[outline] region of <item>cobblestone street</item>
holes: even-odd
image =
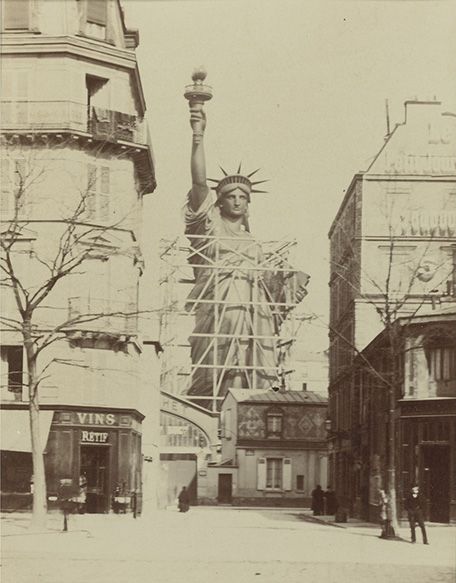
[[[50,516],[48,533],[32,534],[27,530],[28,515],[2,515],[3,583],[79,583],[83,582],[110,583],[204,583],[234,581],[241,583],[286,581],[290,583],[331,583],[360,581],[398,583],[454,583],[456,558],[456,528],[429,526],[430,546],[409,544],[407,530],[400,531],[405,541],[385,541],[378,538],[378,530],[369,525],[357,524],[342,528],[315,522],[306,511],[282,510],[215,508],[194,508],[187,514],[180,514],[173,510],[163,511],[135,520],[129,515],[83,515],[71,516],[69,533],[60,532],[61,516]]]

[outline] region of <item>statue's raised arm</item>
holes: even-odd
[[[195,70],[192,76],[193,84],[186,87],[184,95],[189,102],[190,112],[190,124],[193,130],[192,141],[191,164],[192,186],[190,194],[190,204],[193,211],[197,211],[208,195],[209,191],[207,186],[205,154],[204,149],[204,134],[206,126],[206,116],[203,108],[204,102],[212,99],[212,91],[210,87],[203,84],[207,74],[203,67]]]
[[[190,196],[190,203],[193,210],[197,211],[208,195],[209,191],[207,186],[205,152],[204,151],[204,133],[206,125],[206,116],[202,104],[195,104],[190,101],[190,122],[193,132],[192,139],[191,166],[192,186]]]

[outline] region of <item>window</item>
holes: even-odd
[[[267,412],[267,437],[273,439],[279,439],[282,437],[283,427],[283,412],[279,409],[272,409]]]
[[[456,347],[442,347],[438,348],[430,349],[430,374],[432,379],[438,381],[445,381],[456,380]]]
[[[87,3],[87,22],[97,24],[102,26],[106,26],[107,22],[107,0],[89,0]]]
[[[283,462],[282,458],[267,458],[266,463],[266,489],[282,489],[282,472]]]
[[[5,0],[3,3],[3,30],[28,30],[30,27],[30,0]]]
[[[258,458],[257,463],[257,490],[292,490],[292,464],[290,458]]]
[[[107,0],[87,0],[86,25],[86,34],[95,38],[102,40],[106,40],[107,16]]]
[[[29,123],[30,75],[30,71],[18,68],[15,70],[3,70],[1,76],[2,90],[1,113],[2,125],[9,126],[21,127]]]
[[[87,192],[86,197],[86,216],[88,220],[105,221],[109,219],[110,213],[110,209],[109,204],[110,200],[110,169],[106,166],[97,166],[94,164],[88,164]]]
[[[1,384],[2,386],[6,385],[8,391],[21,394],[22,390],[23,376],[23,346],[8,346],[2,345],[0,349],[2,368]]]
[[[29,493],[31,491],[32,467],[32,458],[31,453],[6,451],[1,451],[1,469],[0,473],[1,483],[1,492],[7,492]]]
[[[304,475],[297,475],[296,478],[296,490],[304,491]]]
[[[1,168],[0,213],[12,215],[17,207],[18,214],[22,214],[25,209],[25,205],[27,190],[26,180],[27,178],[27,169],[25,160],[1,159]]]

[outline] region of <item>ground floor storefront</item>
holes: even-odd
[[[398,405],[396,416],[396,460],[395,469],[398,518],[407,522],[407,514],[404,504],[405,498],[413,485],[418,484],[426,500],[426,521],[438,523],[456,523],[456,398],[440,398],[421,400],[402,400]],[[388,489],[388,433],[385,423],[381,426],[361,428],[330,448],[330,479],[335,481],[339,505],[347,511],[348,515],[371,521],[379,521],[379,488]]]
[[[456,399],[435,399],[423,401],[402,401],[400,412],[400,496],[401,502],[412,484],[419,484],[427,502],[427,517],[429,521],[441,523],[456,523]],[[405,510],[401,504],[402,515],[405,516]]]
[[[63,407],[43,409],[40,413],[40,430],[44,455],[48,504],[50,508],[58,506],[62,484],[72,491],[78,503],[78,509],[83,512],[98,513],[134,511],[139,513],[141,509],[142,483],[141,425],[143,416],[135,410],[122,410],[106,408]],[[33,492],[33,474],[28,413],[25,408],[2,408],[1,492],[3,509],[24,509],[30,506]]]

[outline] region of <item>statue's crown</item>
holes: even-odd
[[[221,167],[220,167],[224,175],[221,179],[207,179],[217,184],[211,188],[217,192],[217,196],[221,196],[228,185],[239,185],[242,190],[246,191],[250,197],[250,193],[265,193],[266,191],[254,189],[255,186],[262,183],[267,182],[267,180],[264,180],[253,182],[249,179],[260,169],[258,169],[246,175],[241,174],[241,163],[236,173],[229,174]]]

